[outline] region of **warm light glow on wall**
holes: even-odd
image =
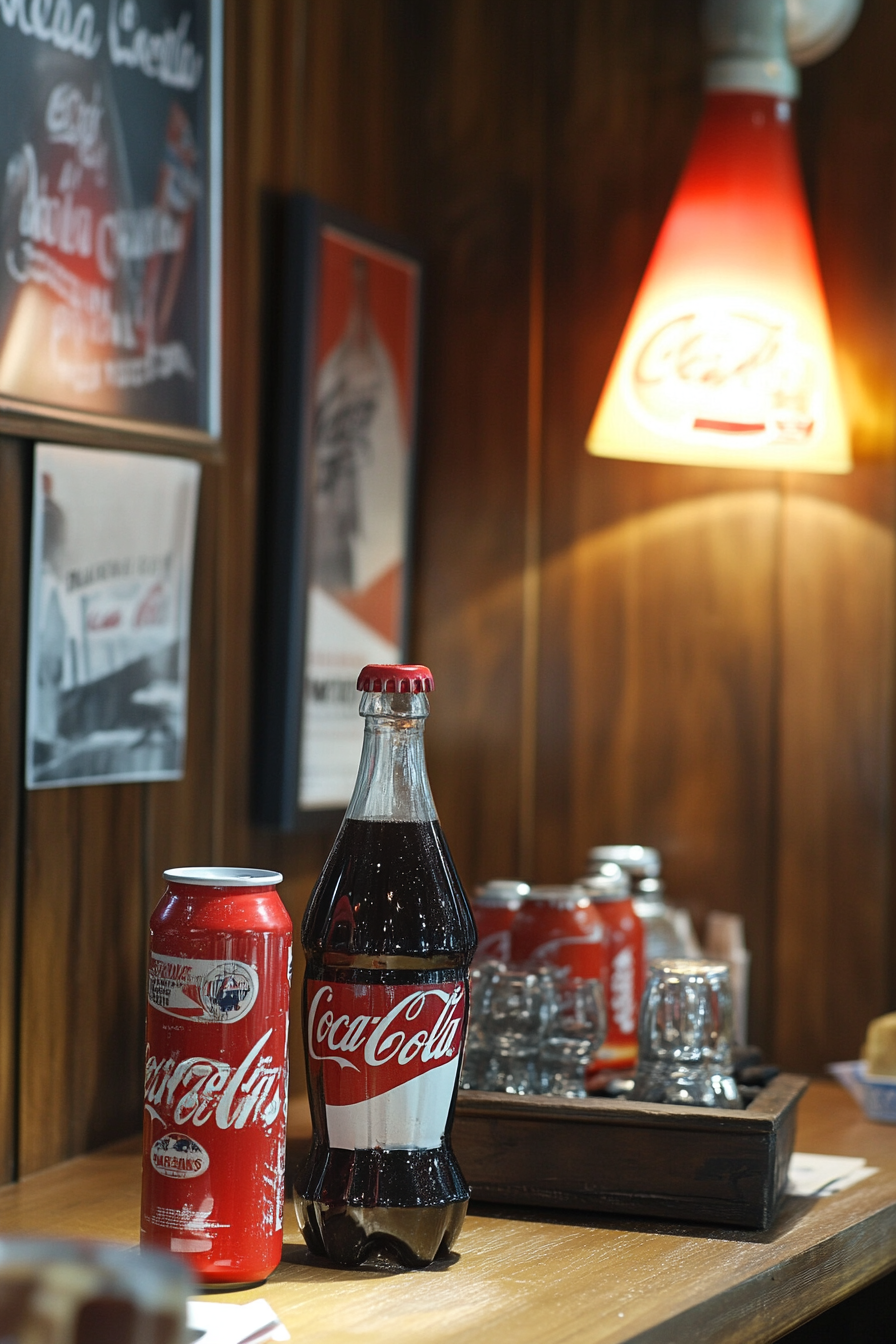
[[[723,89],[709,92],[696,141],[660,233],[610,371],[588,435],[587,448],[596,455],[699,465],[846,472],[851,465],[848,430],[837,381],[830,326],[796,153],[789,99],[774,93]]]

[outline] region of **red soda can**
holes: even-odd
[[[282,875],[267,870],[217,867],[168,869],[166,892],[151,917],[148,977],[141,1233],[141,1247],[167,1250],[184,1258],[201,1283],[247,1285],[264,1281],[279,1262],[282,1245],[287,1089],[287,1036],[293,926],[276,890]]]
[[[639,1008],[644,986],[645,965],[643,925],[635,910],[630,893],[630,878],[616,863],[604,863],[598,872],[583,880],[582,884],[603,926],[600,978],[603,984],[607,1013],[607,1035],[587,1073],[590,1079],[604,1072],[629,1073],[635,1069],[637,1062]]]
[[[575,885],[533,886],[515,917],[511,933],[510,960],[514,966],[548,966],[567,970],[571,977],[586,979],[600,979],[603,962],[603,924],[598,910],[585,886]]]
[[[490,959],[508,965],[511,958],[511,930],[524,899],[530,892],[529,884],[515,880],[495,879],[478,888],[471,904],[478,934],[478,944],[474,959],[474,965]]]

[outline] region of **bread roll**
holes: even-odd
[[[882,1075],[896,1077],[896,1011],[870,1021],[868,1026],[862,1054],[866,1061],[868,1075]]]

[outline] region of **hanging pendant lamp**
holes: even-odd
[[[851,470],[849,433],[838,385],[829,317],[798,163],[791,112],[800,79],[787,54],[784,0],[706,0],[704,19],[709,55],[704,112],[691,153],[660,232],[617,351],[587,437],[587,448],[594,455],[699,465],[841,472]],[[821,0],[822,7],[838,12],[821,36],[813,30],[804,39],[814,58],[830,48],[832,22],[848,29],[858,10],[857,0]]]

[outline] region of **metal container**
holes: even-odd
[[[169,886],[151,918],[148,977],[141,1246],[164,1249],[184,1258],[201,1282],[209,1284],[248,1284],[263,1281],[279,1262],[282,1244],[287,1086],[287,1033],[293,926],[276,890],[282,875],[266,870],[221,867],[172,869],[164,873]]]

